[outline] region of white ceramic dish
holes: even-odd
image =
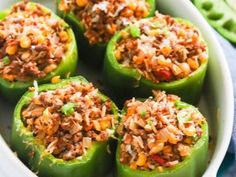
[[[184,0],[178,0],[178,2],[174,0],[157,0],[157,5],[159,10],[164,13],[185,18],[191,21],[199,27],[205,39],[208,43],[210,52],[210,58],[206,81],[201,100],[199,105],[200,109],[208,119],[210,130],[211,140],[210,144],[209,165],[203,176],[206,177],[216,177],[217,171],[223,159],[230,141],[233,123],[233,113],[234,107],[232,82],[223,52],[211,29],[205,20],[201,16],[199,12],[195,8],[190,1]],[[15,155],[10,149],[7,144],[9,141],[9,135],[13,108],[7,104],[0,100],[0,177],[35,177],[36,175],[27,168]],[[98,79],[97,74],[87,68],[81,64],[79,70],[90,80],[96,82]],[[17,0],[1,1],[0,6],[0,10],[7,8]],[[54,1],[48,0],[37,0],[53,9],[55,9],[53,5]]]

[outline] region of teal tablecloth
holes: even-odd
[[[236,127],[234,123],[233,135],[232,136],[230,145],[228,151],[222,164],[220,168],[218,173],[218,177],[236,177]],[[228,63],[229,69],[230,69],[233,82],[235,101],[234,121],[236,124],[236,45],[233,45],[226,40],[217,33],[216,34],[223,49]]]

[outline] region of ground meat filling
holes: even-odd
[[[0,21],[0,77],[9,81],[29,81],[38,78],[43,78],[49,73],[56,69],[65,53],[67,50],[67,44],[69,41],[69,37],[67,31],[67,27],[63,26],[64,22],[61,20],[57,19],[49,12],[45,12],[42,6],[38,4],[34,5],[25,1],[13,6],[9,15],[7,15],[5,19]]]
[[[54,90],[40,93],[35,95],[28,105],[22,110],[22,118],[26,127],[30,129],[35,137],[41,140],[47,151],[56,157],[65,160],[70,160],[82,157],[94,142],[102,142],[107,141],[109,137],[114,131],[114,117],[112,109],[112,102],[109,100],[102,100],[98,93],[98,90],[94,88],[92,84],[84,84],[73,82],[72,83],[61,88]]]
[[[63,11],[73,11],[77,18],[81,20],[85,28],[85,36],[88,40],[90,44],[94,44],[99,43],[108,42],[111,37],[119,30],[121,30],[124,26],[128,25],[132,21],[137,20],[148,16],[149,12],[149,4],[144,0],[61,0],[61,2],[59,5],[59,9]]]
[[[169,16],[157,13],[153,18],[145,19],[138,21],[130,27],[129,31],[121,31],[121,40],[116,44],[115,55],[117,61],[125,67],[129,67],[136,68],[140,74],[144,76],[147,79],[156,83],[174,81],[186,77],[199,68],[202,63],[208,59],[206,43],[201,38],[198,29],[194,26],[178,20]]]
[[[164,92],[156,91],[154,93],[154,98],[150,98],[142,102],[134,98],[126,102],[126,113],[122,117],[122,121],[117,130],[122,138],[120,146],[120,163],[128,165],[133,169],[150,170],[157,169],[162,170],[166,168],[174,166],[182,161],[185,157],[190,155],[191,148],[199,139],[203,134],[202,126],[205,121],[205,119],[196,108],[189,106],[183,106],[178,97],[173,95],[166,95]]]

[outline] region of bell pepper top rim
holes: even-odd
[[[66,17],[68,18],[76,24],[77,24],[80,30],[84,33],[85,31],[84,27],[81,21],[76,17],[74,13],[70,11],[71,12],[63,12],[58,10],[60,15],[61,14],[64,17],[68,16]],[[156,8],[155,7],[156,3],[155,5],[155,0],[146,0],[146,1],[150,6],[149,13],[147,17],[144,18],[147,18],[153,16]],[[96,44],[93,45],[100,47],[101,48],[105,48],[106,46],[109,42],[100,42]],[[61,0],[57,0],[57,6],[58,8],[58,4],[59,4]]]
[[[168,82],[162,82],[156,83],[152,81],[147,79],[136,70],[138,69],[133,68],[123,67],[117,60],[114,53],[115,49],[115,44],[120,40],[121,36],[121,31],[123,31],[123,30],[128,32],[130,27],[126,27],[126,28],[122,30],[115,34],[109,42],[106,51],[106,60],[108,60],[116,71],[134,79],[135,79],[139,82],[145,83],[145,84],[150,86],[153,88],[158,85],[158,86],[163,87],[175,87],[184,83],[188,81],[189,78],[193,77],[202,73],[206,70],[208,62],[209,59],[208,59],[202,63],[201,64],[199,68],[186,77],[176,80]],[[186,23],[190,25],[194,25],[192,23],[184,19],[178,18],[174,18],[178,21]],[[204,41],[200,33],[200,40]],[[208,52],[208,46],[207,48],[207,54]]]
[[[43,82],[47,81],[46,82],[50,81],[51,78],[55,76],[60,76],[61,74],[65,75],[69,75],[74,73],[65,73],[65,65],[72,64],[72,63],[76,65],[78,57],[76,40],[73,32],[71,28],[66,22],[55,14],[49,9],[46,7],[42,5],[41,6],[45,12],[49,12],[51,13],[53,18],[59,19],[63,21],[63,27],[64,25],[67,29],[67,32],[69,35],[70,42],[65,45],[68,45],[68,49],[65,54],[61,61],[57,67],[54,71],[48,74],[44,77],[42,78],[36,79],[39,83]],[[8,81],[0,77],[0,82],[3,87],[8,88],[15,88],[24,89],[32,85],[33,81],[28,81],[24,82],[20,81],[13,81],[15,82]],[[5,9],[7,10],[0,11],[0,21],[6,17],[10,12],[10,9]],[[30,4],[35,5],[38,3],[30,2],[29,1]],[[75,72],[75,68],[73,68],[74,71],[72,72]]]
[[[84,154],[78,158],[69,161],[65,161],[61,159],[55,157],[51,154],[45,151],[45,146],[41,144],[41,141],[33,136],[32,132],[24,126],[24,124],[21,118],[21,111],[24,106],[24,105],[28,104],[34,93],[29,91],[22,96],[22,97],[19,102],[18,102],[14,111],[14,124],[17,132],[20,132],[20,136],[24,137],[25,142],[24,143],[29,145],[34,149],[32,150],[37,151],[37,153],[41,154],[41,157],[45,159],[49,159],[52,163],[54,163],[58,165],[73,165],[84,164],[88,162],[93,155],[97,148],[99,146],[107,143],[107,141],[103,142],[98,142],[94,141],[91,148],[88,149],[86,154]],[[71,82],[73,82],[88,83],[88,82],[84,77],[80,76],[75,76],[77,77],[73,77],[66,79],[62,80],[61,82],[54,84],[45,84],[40,86],[39,88],[39,92],[50,90],[53,90],[62,86],[66,85]],[[112,110],[114,114],[116,119],[118,119],[118,109],[114,103],[112,101]],[[98,92],[99,97],[104,101],[110,98],[104,95],[100,92]],[[14,140],[12,140],[11,144],[14,144]]]
[[[203,132],[199,140],[191,147],[190,154],[189,156],[185,157],[183,161],[172,167],[168,168],[163,167],[163,171],[160,172],[156,167],[155,169],[150,171],[148,170],[144,170],[136,169],[134,170],[130,168],[127,164],[122,164],[119,159],[120,159],[120,151],[121,137],[119,137],[118,142],[116,153],[116,164],[120,166],[124,171],[131,171],[135,174],[136,173],[140,173],[144,175],[145,176],[161,174],[165,174],[174,173],[184,166],[190,162],[192,158],[191,154],[192,154],[204,145],[209,139],[208,124],[206,120],[205,120],[201,127],[203,131]],[[189,106],[190,107],[195,107],[182,101],[181,102]],[[123,114],[127,111],[124,110],[126,109],[125,106],[122,110],[122,114]],[[140,99],[140,101],[144,101],[144,99]]]

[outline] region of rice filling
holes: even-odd
[[[153,18],[142,19],[133,23],[129,29],[121,31],[121,39],[117,42],[114,54],[118,62],[124,67],[137,69],[138,72],[147,79],[156,83],[163,82],[168,82],[178,80],[186,77],[190,75],[200,67],[202,63],[206,62],[208,57],[206,44],[202,39],[198,29],[185,21],[170,17],[156,12],[156,14]]]
[[[93,1],[85,0],[61,0],[58,8],[62,11],[72,11],[76,16],[82,23],[84,25],[85,31],[84,35],[88,40],[90,44],[95,44],[99,43],[108,42],[113,35],[127,25],[131,23],[131,21],[137,20],[148,16],[149,10],[149,4],[144,0],[91,0]]]
[[[50,90],[45,92],[41,92],[33,97],[29,104],[25,106],[22,112],[22,119],[26,127],[31,131],[32,131],[34,136],[39,139],[41,143],[45,146],[46,150],[57,158],[60,158],[64,160],[71,160],[77,158],[79,158],[87,152],[94,142],[106,142],[114,131],[114,126],[115,122],[112,107],[112,101],[102,99],[98,92],[91,83],[81,83],[73,82],[55,90]]]
[[[122,121],[117,130],[118,134],[122,137],[121,139],[119,159],[122,164],[127,164],[131,169],[152,170],[157,168],[159,169],[172,167],[183,161],[185,157],[189,156],[191,152],[191,149],[197,141],[201,138],[203,131],[202,126],[205,121],[205,119],[201,113],[194,107],[190,106],[181,105],[180,98],[174,95],[168,95],[160,91],[154,91],[154,98],[151,97],[143,102],[134,98],[125,102],[125,112],[122,116]]]
[[[67,50],[67,45],[70,40],[67,29],[64,24],[65,22],[53,16],[51,12],[45,11],[41,5],[37,4],[33,4],[25,0],[13,6],[10,13],[2,20],[0,20],[0,77],[8,81],[32,81],[33,79],[42,78],[57,68],[65,54]]]

